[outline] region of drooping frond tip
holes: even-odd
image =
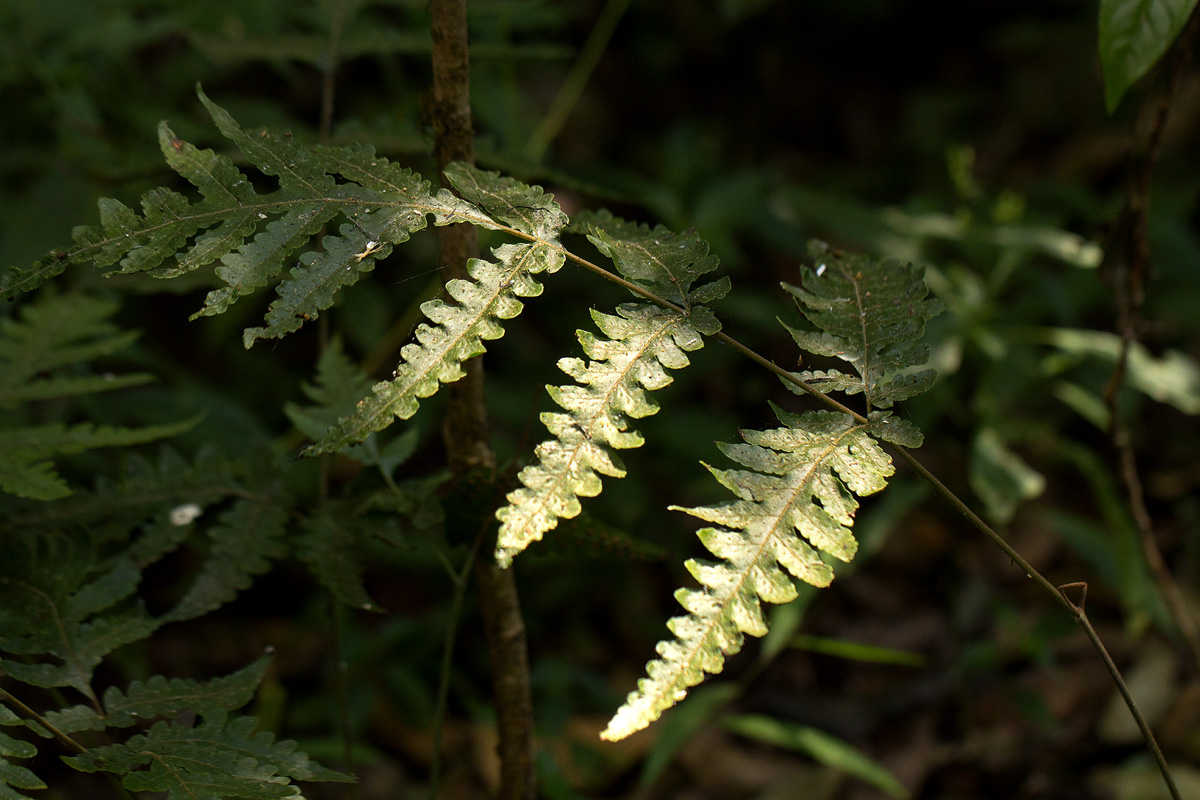
[[[776,409],[782,427],[767,431],[742,431],[743,444],[718,445],[725,455],[745,469],[708,469],[738,499],[713,506],[678,509],[712,524],[697,534],[718,562],[691,560],[686,565],[702,588],[677,590],[676,597],[687,612],[667,623],[675,638],[658,643],[658,655],[601,736],[609,740],[620,739],[650,724],[708,674],[722,671],[725,657],[740,650],[744,635],[763,636],[767,631],[760,602],[784,603],[796,598],[795,578],[819,587],[828,585],[835,573],[823,555],[848,563],[858,548],[851,532],[859,497],[880,491],[895,469],[877,439],[907,446],[920,445],[919,429],[888,411],[878,411],[929,387],[933,371],[910,372],[924,361],[928,349],[910,342],[921,335],[926,320],[941,309],[936,300],[926,300],[927,288],[918,269],[833,253],[818,247],[816,266],[805,271],[803,288],[787,287],[818,332],[791,330],[796,341],[804,350],[847,360],[857,375],[834,371],[801,373],[802,380],[825,381],[820,390],[865,395],[868,405],[866,418],[822,410],[793,414]]]

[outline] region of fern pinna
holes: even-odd
[[[246,329],[243,344],[290,333],[335,303],[337,292],[363,277],[397,245],[428,224],[467,223],[505,234],[512,240],[492,249],[493,260],[471,259],[468,279],[446,284],[447,299],[422,304],[428,323],[419,326],[390,379],[368,388],[337,348],[321,366],[323,386],[309,393],[316,399],[336,396],[341,416],[289,408],[289,415],[314,441],[305,454],[340,453],[382,467],[387,460],[372,435],[416,413],[420,400],[463,376],[462,362],[477,356],[543,287],[539,279],[572,260],[630,289],[639,299],[590,316],[601,334],[579,331],[583,356],[558,361],[573,383],[547,388],[560,410],[542,414],[549,432],[500,510],[496,557],[502,565],[561,523],[580,515],[580,499],[600,493],[602,476],[621,477],[626,473],[615,451],[644,443],[629,422],[658,411],[648,393],[666,386],[708,336],[731,343],[709,305],[730,290],[728,278],[694,285],[718,263],[698,236],[628,223],[604,213],[581,215],[571,224],[552,197],[534,186],[460,164],[446,168],[450,189],[438,189],[365,147],[308,147],[265,130],[245,131],[224,110],[200,94],[220,131],[279,188],[260,194],[229,158],[179,140],[164,122],[158,139],[169,164],[198,188],[200,201],[161,188],[144,195],[141,215],[112,200],[101,203],[101,227],[77,230],[75,246],[51,253],[28,270],[12,269],[0,278],[0,289],[7,297],[32,288],[76,261],[168,278],[211,265],[219,285],[195,316],[224,313],[239,297],[273,284],[277,295],[263,325]],[[818,246],[799,287],[786,287],[816,330],[788,329],[803,351],[848,362],[853,371],[805,371],[788,377],[799,394],[820,396],[830,409],[797,413],[776,409],[780,428],[742,433],[743,443],[719,445],[738,468],[709,470],[737,499],[720,505],[682,510],[711,524],[698,534],[717,561],[687,563],[701,588],[678,591],[686,613],[668,623],[676,638],[659,644],[658,657],[602,736],[616,740],[650,723],[741,646],[743,634],[762,635],[766,628],[759,602],[786,602],[796,595],[793,578],[823,587],[834,575],[827,558],[849,561],[857,549],[851,531],[858,497],[881,490],[893,469],[880,441],[903,446],[920,445],[920,431],[894,413],[894,404],[927,388],[933,378],[918,340],[926,320],[938,311],[917,268],[846,256]],[[558,238],[566,230],[581,232],[612,262],[619,276],[568,251]],[[335,515],[312,516],[305,536],[337,538]],[[340,567],[343,600],[369,606],[369,598],[344,582],[353,569]],[[79,766],[127,765],[123,755],[79,761]],[[858,412],[830,398],[837,391],[864,405]],[[145,746],[175,734],[151,728]],[[345,396],[354,386],[361,399],[351,408]],[[283,768],[264,753],[266,771]]]

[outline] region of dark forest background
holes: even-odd
[[[1104,390],[1116,363],[1123,222],[1132,159],[1142,152],[1167,80],[1161,69],[1136,85],[1112,116],[1106,113],[1096,45],[1096,3],[753,0],[471,1],[472,87],[479,164],[548,188],[569,213],[594,207],[706,237],[735,289],[716,309],[734,335],[789,368],[798,353],[776,320],[797,318],[779,282],[797,283],[808,239],[929,265],[928,281],[948,309],[928,330],[940,384],[905,410],[926,433],[922,458],[1055,583],[1088,582],[1088,610],[1155,727],[1185,796],[1200,794],[1200,681],[1144,558],[1105,418]],[[773,613],[787,641],[749,644],[724,673],[648,732],[611,746],[596,737],[667,631],[684,558],[702,554],[689,519],[664,509],[720,501],[721,490],[698,462],[721,459],[712,444],[773,423],[769,402],[804,407],[770,375],[714,343],[661,395],[662,413],[639,424],[651,446],[624,454],[630,477],[609,483],[588,511],[649,546],[641,561],[546,548],[516,566],[529,633],[544,797],[876,799],[902,787],[912,798],[1153,798],[1159,780],[1102,666],[1073,622],[915,477],[903,472],[859,513],[860,558],[832,587]],[[154,136],[160,119],[199,146],[225,148],[196,98],[195,83],[248,127],[268,125],[316,142],[329,65],[334,99],[330,142],[371,141],[381,153],[430,176],[428,10],[422,2],[11,0],[0,7],[0,263],[26,265],[70,239],[72,226],[95,223],[98,197],[134,202],[150,186],[187,187],[165,167]],[[1149,360],[1131,373],[1119,401],[1161,551],[1194,612],[1200,586],[1200,203],[1200,71],[1184,67],[1150,181],[1150,264],[1140,337]],[[282,408],[305,401],[322,330],[243,350],[239,331],[263,315],[270,293],[242,302],[226,315],[188,323],[211,279],[104,278],[83,268],[55,282],[120,299],[119,324],[144,332],[128,361],[161,377],[155,386],[87,400],[89,415],[131,425],[207,416],[171,444],[186,454],[207,443],[232,459],[293,450],[302,442]],[[426,796],[433,704],[450,587],[433,554],[419,542],[373,559],[366,585],[386,615],[341,611],[362,798]],[[116,654],[106,676],[115,682],[157,673],[201,678],[233,671],[273,645],[277,660],[253,711],[319,760],[339,766],[327,596],[298,564],[283,562],[224,610]],[[496,447],[505,468],[526,458],[543,433],[537,418],[558,357],[577,354],[578,308],[611,309],[624,292],[568,266],[485,357]],[[434,238],[418,236],[347,294],[326,323],[354,359],[382,377],[416,322],[416,305],[439,291]],[[486,648],[469,595],[449,697],[442,797],[482,797],[494,778]],[[424,475],[442,465],[437,400],[412,420],[420,441],[404,476]],[[59,464],[77,486],[113,470],[119,456],[100,452]],[[812,748],[809,729],[837,738],[837,754],[874,760],[899,784]],[[617,21],[591,72],[570,73],[607,15]],[[66,776],[46,797],[92,797],[81,776]],[[793,737],[791,747],[741,723],[750,718]],[[578,78],[579,96],[549,117],[564,84]],[[314,472],[298,466],[289,479],[301,495]],[[347,796],[323,786],[309,797]],[[355,476],[340,464],[333,483]]]

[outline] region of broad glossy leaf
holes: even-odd
[[[1106,107],[1109,113],[1114,112],[1129,87],[1147,73],[1162,56],[1178,36],[1195,8],[1197,0],[1100,0],[1098,47],[1103,75]]]

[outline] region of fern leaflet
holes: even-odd
[[[284,336],[331,305],[337,291],[356,282],[396,245],[424,227],[429,216],[439,225],[465,221],[483,225],[493,224],[484,213],[444,189],[435,194],[421,177],[376,155],[370,147],[306,148],[287,136],[262,130],[247,131],[200,90],[199,96],[219,129],[259,170],[277,180],[279,189],[261,195],[229,158],[180,140],[165,122],[159,126],[159,145],[169,165],[198,189],[203,199],[193,204],[180,193],[159,187],[142,196],[142,215],[113,199],[100,201],[101,226],[76,228],[74,247],[48,254],[27,271],[11,268],[0,278],[0,296],[10,297],[36,287],[71,264],[91,261],[120,273],[145,272],[159,278],[171,278],[218,261],[215,273],[226,285],[209,293],[197,316],[220,314],[240,297],[277,282],[278,297],[268,310],[265,326],[245,330],[243,341],[248,348],[256,339]],[[322,250],[300,253],[299,264],[283,275],[290,258],[340,214],[347,220],[336,233],[321,237]],[[162,263],[179,254],[172,265]]]
[[[742,431],[743,444],[718,445],[724,454],[745,469],[708,470],[739,499],[718,505],[680,510],[715,525],[698,531],[698,537],[719,562],[689,560],[686,566],[702,588],[679,590],[675,595],[687,613],[667,623],[676,638],[658,643],[658,655],[601,736],[614,741],[648,725],[685,696],[689,688],[723,667],[725,657],[740,650],[744,634],[761,636],[768,632],[759,601],[786,603],[797,596],[792,577],[819,587],[829,585],[834,572],[821,553],[847,563],[858,548],[850,530],[858,504],[856,498],[882,490],[894,469],[876,439],[905,444],[920,444],[920,432],[907,421],[870,407],[887,407],[928,387],[933,371],[907,372],[923,361],[927,350],[910,342],[923,332],[925,320],[941,309],[937,301],[924,299],[928,291],[918,269],[856,257],[847,259],[818,247],[814,252],[821,259],[815,269],[804,269],[803,288],[789,287],[805,315],[821,332],[793,330],[793,339],[808,352],[837,356],[853,365],[857,376],[837,372],[805,373],[808,380],[830,380],[825,389],[837,388],[867,397],[869,416],[857,418],[840,412],[816,411],[794,414],[775,409],[782,427],[767,431]]]
[[[796,376],[822,391],[839,390],[849,395],[863,393],[868,411],[885,408],[927,390],[937,377],[933,369],[913,369],[928,359],[929,347],[915,341],[922,336],[926,320],[941,312],[941,301],[925,298],[929,290],[923,278],[923,268],[893,260],[880,264],[863,255],[840,253],[817,241],[808,248],[816,267],[803,267],[803,286],[783,285],[793,296],[801,312],[821,332],[807,331],[785,325],[798,346],[809,353],[842,359],[854,366],[857,376],[835,370],[798,372]]]
[[[495,557],[501,566],[507,566],[515,555],[556,525],[559,517],[572,518],[580,513],[579,497],[595,496],[602,490],[599,474],[622,478],[626,472],[610,449],[636,448],[644,443],[640,433],[627,430],[627,417],[638,418],[654,414],[658,408],[645,391],[663,388],[672,381],[665,368],[680,369],[690,364],[685,352],[698,349],[704,342],[681,315],[644,304],[628,304],[617,308],[618,316],[591,311],[596,326],[610,339],[603,339],[581,330],[577,334],[590,363],[578,358],[563,358],[558,366],[582,385],[547,388],[552,399],[568,413],[546,412],[540,418],[555,438],[541,443],[535,451],[539,463],[525,467],[518,476],[524,486],[508,494],[508,505],[496,512],[501,523]]]
[[[131,791],[164,791],[169,800],[235,797],[262,799],[302,796],[289,780],[350,781],[350,777],[320,766],[295,749],[295,741],[275,742],[268,732],[255,732],[256,721],[252,716],[229,719],[223,710],[208,710],[199,725],[158,722],[147,733],[137,735],[122,743],[96,748],[85,754],[63,759],[72,766],[86,772],[107,771],[122,775],[122,784]]]
[[[270,663],[269,658],[263,657],[233,674],[203,682],[155,675],[146,681],[132,681],[125,693],[116,687],[109,687],[103,694],[102,715],[95,707],[84,704],[44,714],[44,719],[62,733],[133,726],[140,720],[173,717],[181,712],[193,712],[199,709],[237,709],[250,701],[262,680]],[[44,731],[40,725],[30,724],[31,728]]]
[[[375,384],[372,395],[362,400],[353,414],[344,418],[305,453],[334,452],[388,426],[396,418],[407,419],[417,412],[420,398],[432,396],[442,384],[459,380],[465,373],[460,364],[486,351],[482,341],[503,337],[502,322],[517,316],[524,307],[519,299],[539,296],[543,288],[533,275],[559,270],[565,258],[556,238],[567,219],[552,198],[535,187],[460,164],[447,166],[446,176],[462,195],[480,204],[486,214],[493,215],[502,225],[533,239],[523,244],[505,244],[493,249],[497,262],[471,258],[467,266],[471,281],[452,279],[445,288],[456,305],[435,298],[420,307],[433,325],[423,323],[416,329],[416,341],[402,347],[402,359],[391,380]]]
[[[500,524],[495,558],[502,567],[510,564],[513,557],[557,525],[560,518],[573,518],[581,512],[579,497],[594,497],[603,489],[600,475],[623,477],[626,472],[612,450],[641,447],[644,438],[628,428],[627,418],[640,418],[656,413],[659,407],[645,393],[671,384],[667,369],[681,369],[690,363],[685,353],[703,347],[702,334],[715,334],[721,327],[710,310],[698,303],[720,298],[728,289],[728,278],[690,292],[691,284],[701,275],[716,268],[717,260],[700,237],[624,222],[606,213],[588,216],[584,226],[592,242],[613,261],[625,277],[652,290],[664,291],[685,307],[682,313],[646,304],[630,303],[617,307],[617,316],[591,311],[594,322],[608,340],[580,330],[576,333],[589,361],[564,357],[557,365],[579,385],[546,387],[551,397],[565,412],[545,412],[540,418],[554,437],[539,444],[535,452],[537,463],[524,468],[518,476],[523,486],[507,494],[508,505],[495,512]]]
[[[31,796],[22,793],[16,790],[43,790],[47,788],[46,784],[26,767],[11,763],[8,759],[15,758],[29,759],[37,755],[37,747],[29,742],[13,738],[0,730],[0,800],[31,800]],[[0,725],[10,726],[20,724],[21,720],[5,706],[0,705]]]

